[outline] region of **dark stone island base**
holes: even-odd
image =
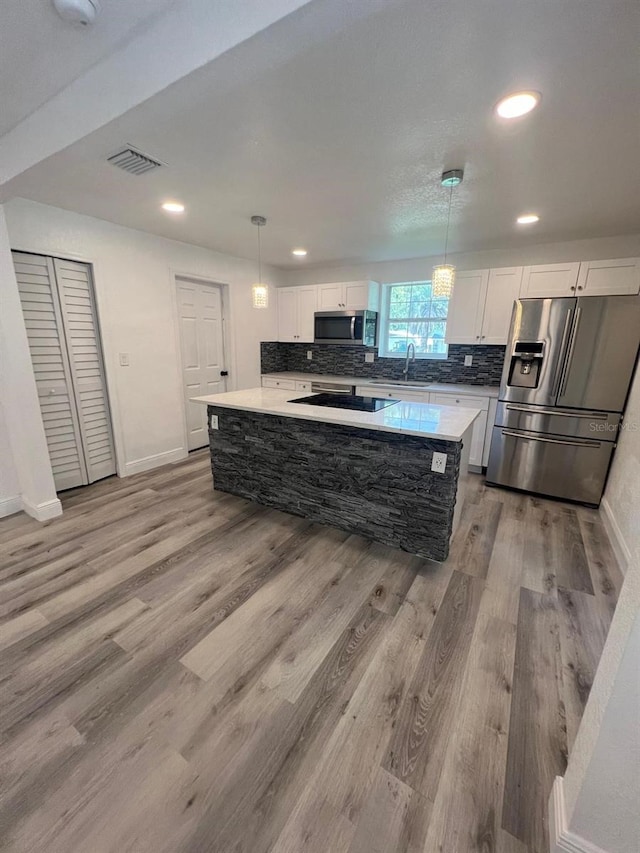
[[[218,415],[219,430],[209,430],[214,488],[325,524],[437,561],[446,560],[453,527],[462,445],[460,441],[446,441],[226,408],[209,406],[207,415]],[[430,471],[433,451],[448,453],[448,461],[444,475]]]

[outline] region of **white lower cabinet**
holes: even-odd
[[[366,385],[368,386],[356,386],[356,395],[363,396],[374,396],[380,398],[386,398],[399,400],[407,402],[429,403],[429,392],[409,391],[397,386]]]
[[[283,390],[290,390],[311,392],[311,381],[305,381],[294,379],[281,379],[271,376],[263,376],[261,380],[262,387],[273,388]]]
[[[296,384],[295,380],[289,379],[277,379],[266,377],[262,377],[262,387],[273,388],[284,390],[296,390]]]
[[[432,393],[430,395],[430,402],[437,405],[450,405],[476,409],[480,409],[481,413],[474,423],[473,428],[469,461],[469,465],[479,468],[483,467],[484,450],[488,419],[489,397],[476,397],[451,393]]]

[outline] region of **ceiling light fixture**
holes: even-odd
[[[176,202],[166,202],[161,205],[163,210],[172,213],[182,213],[185,211],[185,207],[182,203]]]
[[[307,250],[302,248],[292,249],[292,255],[293,255],[297,257],[305,257],[307,254]]]
[[[263,309],[268,307],[268,287],[262,282],[261,259],[261,244],[260,229],[265,226],[267,221],[265,217],[258,215],[251,216],[251,223],[257,227],[258,239],[258,282],[252,286],[252,304],[255,309]]]
[[[432,291],[434,297],[450,297],[451,295],[455,278],[455,266],[447,263],[447,254],[453,189],[461,183],[463,178],[463,169],[456,169],[443,172],[441,179],[442,186],[450,189],[444,255],[444,263],[433,267],[432,274]]]
[[[516,220],[518,224],[523,225],[533,224],[538,222],[540,217],[537,214],[531,213],[518,216]]]
[[[510,119],[521,117],[532,111],[539,103],[541,99],[541,93],[532,90],[519,92],[509,95],[499,101],[496,107],[496,112],[501,118]]]

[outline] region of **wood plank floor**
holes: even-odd
[[[606,636],[622,579],[596,511],[487,488],[474,476],[448,562],[436,564],[212,490],[207,452],[197,452],[184,462],[123,480],[114,478],[63,495],[64,516],[42,525],[20,514],[0,521],[0,848],[11,853],[300,853],[547,853],[546,805],[554,775],[563,773]]]

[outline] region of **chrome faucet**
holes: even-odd
[[[411,362],[415,362],[416,359],[415,346],[413,342],[407,344],[407,348],[405,366],[403,372],[405,380],[408,379],[410,359],[410,353],[411,355]]]

